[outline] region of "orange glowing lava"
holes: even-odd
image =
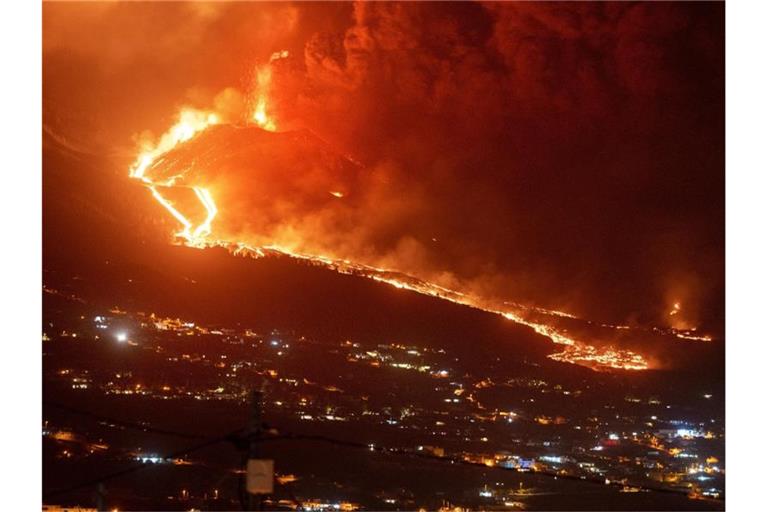
[[[196,223],[161,193],[162,189],[182,187],[176,183],[182,176],[175,176],[157,181],[151,176],[152,166],[161,161],[164,155],[178,145],[191,139],[209,127],[219,123],[220,117],[217,113],[188,108],[181,111],[177,122],[153,144],[145,145],[130,169],[129,177],[139,180],[149,189],[153,196],[182,227],[175,235],[186,245],[194,248],[225,247],[234,254],[258,258],[273,254],[287,256],[325,267],[341,273],[361,276],[404,289],[493,313],[520,324],[525,325],[563,347],[562,351],[548,356],[553,360],[585,366],[596,370],[607,369],[638,370],[649,369],[649,364],[643,356],[632,351],[613,347],[597,347],[572,337],[562,330],[541,321],[533,321],[520,311],[567,318],[577,318],[568,313],[537,308],[526,308],[516,304],[511,310],[508,302],[498,305],[469,294],[447,288],[385,268],[379,268],[321,255],[302,254],[283,247],[273,246],[254,247],[238,241],[220,239],[213,236],[213,225],[218,209],[211,191],[207,188],[195,184],[183,186],[192,190],[206,211],[203,222]],[[270,111],[269,97],[272,86],[272,68],[268,65],[257,69],[255,89],[255,106],[250,120],[265,130],[276,131],[277,123]],[[270,63],[288,56],[288,51],[273,53]],[[344,192],[329,191],[333,197],[344,198]],[[603,326],[619,329],[629,328],[625,326]]]
[[[269,131],[277,131],[277,126],[274,117],[270,115],[269,108],[269,99],[271,94],[272,82],[272,63],[280,59],[287,58],[290,53],[286,50],[272,54],[268,65],[256,68],[256,92],[255,105],[252,117],[253,122],[263,129]]]
[[[158,202],[182,225],[182,229],[175,234],[184,239],[188,245],[197,247],[204,246],[204,239],[211,233],[211,224],[218,210],[209,191],[203,187],[195,186],[191,187],[194,192],[206,210],[206,219],[197,226],[160,192],[160,187],[173,187],[179,176],[175,176],[158,182],[147,175],[148,169],[163,155],[178,145],[192,138],[197,133],[214,124],[218,124],[219,118],[215,113],[202,111],[194,109],[183,109],[180,113],[178,122],[171,127],[156,143],[146,145],[130,169],[129,176],[144,183]]]

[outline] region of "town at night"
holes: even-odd
[[[52,273],[47,277],[61,288],[45,288],[44,369],[46,419],[43,428],[45,460],[57,487],[66,488],[85,478],[127,467],[146,468],[107,484],[106,504],[131,509],[192,510],[227,510],[239,508],[238,482],[242,469],[235,439],[224,439],[212,447],[177,456],[169,455],[194,439],[239,430],[248,418],[252,389],[263,391],[264,455],[275,459],[276,489],[265,504],[268,509],[317,510],[487,509],[519,510],[611,504],[611,508],[645,506],[711,510],[721,506],[725,480],[723,390],[706,375],[682,378],[663,372],[641,377],[585,369],[565,373],[544,357],[515,347],[485,355],[462,347],[462,341],[447,335],[388,338],[376,332],[343,338],[312,328],[283,330],[250,328],[242,322],[205,323],[116,306],[105,309],[75,293],[84,279]],[[473,315],[467,308],[413,296],[402,298],[430,314]],[[503,319],[477,319],[479,333],[450,324],[449,329],[463,336],[487,337],[489,329],[504,329]],[[385,289],[372,297],[384,316],[394,314],[386,303],[415,292]],[[86,503],[94,489],[87,486],[71,489],[69,497]],[[357,283],[339,284],[347,293],[358,294]],[[128,288],[142,276],[125,277]],[[296,265],[274,261],[266,265]],[[170,431],[154,431],[159,424]]]
[[[761,504],[765,307],[764,164],[765,73],[758,56],[765,17],[738,0],[720,1],[88,1],[46,1],[7,6],[7,120],[0,124],[9,147],[2,207],[6,369],[3,375],[6,509],[52,512],[201,511],[609,511],[748,510]]]

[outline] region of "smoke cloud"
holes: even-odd
[[[724,7],[708,3],[376,3],[345,4],[46,4],[44,11],[44,85],[49,123],[72,110],[82,113],[80,125],[91,144],[123,150],[128,161],[136,141],[164,131],[181,105],[214,108],[227,122],[242,123],[252,107],[257,68],[275,51],[289,50],[289,57],[273,62],[270,107],[282,134],[219,130],[206,134],[211,165],[197,168],[198,176],[214,189],[221,210],[215,233],[390,267],[495,297],[516,299],[612,321],[682,322],[720,329],[723,315],[724,261]],[[668,315],[673,302],[682,302],[680,315]]]

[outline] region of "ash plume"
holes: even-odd
[[[92,143],[131,145],[161,133],[181,105],[216,109],[225,124],[192,140],[205,153],[192,174],[216,191],[220,212],[213,230],[220,236],[277,245],[404,271],[453,288],[464,287],[491,297],[508,298],[613,321],[691,324],[721,330],[724,246],[724,97],[723,6],[718,4],[596,3],[397,3],[263,4],[45,5],[45,57],[46,97],[65,98],[98,122],[87,135]],[[253,103],[257,69],[282,49],[290,55],[272,63],[270,101],[278,133],[243,127]],[[78,74],[70,66],[87,61],[97,61]],[[675,301],[683,301],[680,316],[667,314]],[[122,36],[133,44],[116,44]]]

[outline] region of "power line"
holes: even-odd
[[[267,437],[260,435],[256,437],[247,434],[247,429],[238,429],[224,436],[214,438],[151,427],[137,423],[120,420],[49,401],[43,401],[44,405],[48,405],[66,411],[149,433],[193,439],[205,439],[202,443],[168,455],[162,458],[169,459],[178,458],[217,443],[227,441],[232,443],[241,450],[251,442],[298,441],[320,442],[348,448],[365,450],[370,453],[404,456],[450,464],[481,468],[488,470],[492,469],[524,474],[538,475],[544,477],[618,487],[631,487],[646,491],[683,495],[688,495],[688,491],[584,476],[580,475],[572,475],[540,470],[531,471],[509,466],[489,465],[456,457],[440,456],[427,452],[404,448],[389,447],[313,434],[305,434],[283,431],[262,422],[262,432],[273,433]],[[63,494],[110,480],[148,467],[152,464],[143,463],[113,473],[69,487],[44,494],[44,498]],[[295,503],[301,503],[293,494],[287,486],[281,484]],[[712,498],[721,502],[724,498]]]
[[[471,461],[462,458],[441,456],[427,452],[404,448],[393,448],[334,438],[322,435],[297,434],[287,432],[264,440],[302,440],[319,442],[356,449],[363,449],[373,453],[407,456],[423,459],[437,461],[449,464],[483,468],[489,470],[500,470],[523,474],[537,475],[551,478],[590,483],[603,486],[607,485],[615,487],[629,487],[636,488],[642,491],[647,491],[674,494],[687,496],[689,491],[631,483],[620,481],[576,475],[563,474],[555,472],[538,470],[532,471],[509,466],[487,465],[483,463]],[[721,502],[723,498],[713,498]]]
[[[142,463],[108,474],[104,476],[86,481],[64,488],[51,491],[43,494],[44,499],[72,492],[86,487],[90,487],[146,468],[155,465],[150,463]],[[173,459],[180,458],[194,452],[222,442],[229,441],[234,437],[240,434],[242,430],[238,430],[221,437],[213,438],[201,443],[168,454],[163,457],[165,459]]]
[[[101,415],[98,414],[55,402],[43,400],[43,405],[56,408],[71,413],[91,418],[101,422],[105,422],[127,428],[160,435],[177,437],[187,439],[211,439],[211,437],[202,435],[181,432],[156,428],[148,425]]]

